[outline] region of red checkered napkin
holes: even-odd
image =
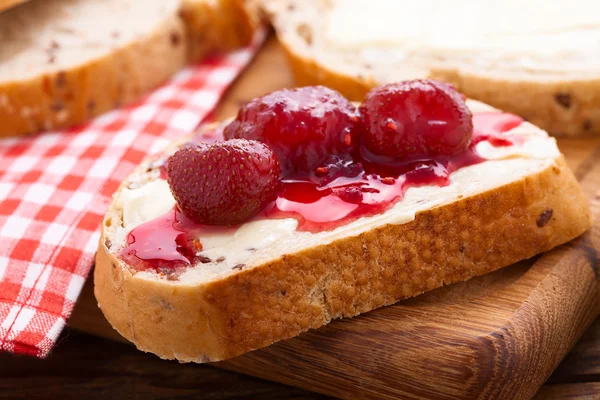
[[[99,225],[114,192],[120,183],[145,156],[162,148],[174,138],[193,131],[214,107],[226,88],[251,59],[265,35],[259,35],[254,44],[245,49],[186,68],[161,87],[133,106],[108,113],[81,127],[29,137],[0,140],[0,350],[45,357],[51,349],[71,312],[91,267],[99,238]]]

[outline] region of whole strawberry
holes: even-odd
[[[267,145],[254,140],[235,139],[212,144],[191,143],[180,149],[170,158],[167,169],[167,180],[179,207],[186,216],[198,223],[209,225],[233,225],[244,222],[259,212],[276,196],[279,182],[280,168],[277,158]]]
[[[373,89],[366,96],[360,108],[362,119],[364,145],[372,154],[403,159],[413,157],[455,155],[465,150],[470,143],[473,131],[472,114],[465,102],[464,97],[450,85],[432,80],[414,80],[384,85]]]
[[[280,90],[254,99],[241,107],[236,118],[224,130],[225,138],[243,138],[261,141],[269,145],[281,163],[284,174],[306,173],[320,166],[325,159],[332,155],[346,155],[352,147],[357,131],[359,119],[356,107],[338,92],[322,86],[308,86],[292,89]]]

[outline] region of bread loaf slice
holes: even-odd
[[[495,1],[467,0],[454,1],[432,0],[422,2],[375,0],[313,0],[309,2],[290,0],[268,0],[263,4],[289,57],[298,85],[322,84],[335,88],[354,100],[360,100],[369,89],[379,84],[407,79],[431,78],[450,82],[468,96],[521,116],[556,135],[600,134],[600,62],[597,55],[600,50],[600,25],[596,16],[600,9],[600,3],[577,0],[566,6],[562,0]]]
[[[253,26],[238,0],[185,0],[182,7],[181,0],[105,0],[100,2],[93,0],[46,0],[29,2],[0,14],[0,136],[16,135],[69,126],[85,121],[101,113],[129,102],[157,86],[186,64],[191,56],[195,60],[211,51],[229,48],[246,43],[251,39]],[[183,20],[189,23],[188,30]]]
[[[175,205],[167,183],[161,176],[160,165],[187,140],[173,144],[161,154],[146,161],[121,185],[103,222],[94,275],[96,296],[100,307],[111,325],[141,350],[184,362],[204,362],[221,360],[295,336],[307,330],[325,325],[333,319],[354,316],[442,286],[487,273],[550,249],[574,238],[590,227],[589,206],[553,138],[527,122],[505,134],[519,137],[520,146],[477,149],[485,153],[488,161],[459,169],[450,176],[451,184],[445,187],[431,186],[411,188],[393,208],[372,217],[364,217],[332,230],[313,233],[296,230],[295,219],[267,219],[248,222],[230,232],[201,237],[203,262],[177,275],[168,271],[138,270],[124,261],[120,255],[130,230],[167,212]],[[489,113],[495,110],[471,100],[468,104],[474,113]]]
[[[183,23],[178,16],[179,0],[153,0],[141,2],[133,0],[110,0],[99,2],[92,0],[45,0],[33,1],[0,14],[0,112],[0,136],[15,135],[73,125],[113,108],[131,101],[159,84],[186,64],[185,32]]]

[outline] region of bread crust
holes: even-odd
[[[162,358],[190,362],[216,361],[236,356],[324,325],[333,319],[354,316],[442,286],[487,273],[550,249],[583,233],[591,224],[588,204],[575,178],[561,155],[547,168],[506,185],[416,214],[414,221],[398,225],[388,225],[324,245],[313,247],[231,275],[216,281],[194,285],[144,278],[132,273],[127,266],[110,252],[107,231],[112,213],[108,213],[104,222],[95,267],[95,295],[103,312],[112,326],[141,350],[154,353]]]
[[[44,74],[25,81],[0,82],[0,137],[22,134],[70,126],[86,121],[106,111],[130,102],[157,86],[186,64],[185,43],[175,38],[184,38],[184,27],[182,21],[174,14],[166,19],[149,35],[118,49],[103,57],[90,60],[86,63],[67,70]]]
[[[251,41],[256,25],[253,14],[245,8],[242,0],[220,0],[214,3],[204,0],[186,0],[182,5],[181,16],[176,12],[169,16],[150,34],[113,51],[109,54],[69,69],[45,74],[23,81],[0,82],[0,137],[19,135],[45,130],[67,127],[84,122],[111,109],[127,104],[161,84],[190,61],[195,61],[213,51],[226,50],[247,44]]]
[[[208,2],[204,0],[183,0],[181,14],[187,29],[188,51],[188,57],[191,62],[196,61],[212,51],[224,51],[247,45],[251,42],[258,23],[256,15],[244,4],[244,0],[218,0],[214,2]]]
[[[528,80],[523,77],[504,77],[478,74],[474,71],[451,69],[419,69],[415,75],[407,76],[406,79],[417,79],[430,78],[452,83],[461,92],[470,98],[478,100],[503,110],[522,116],[532,123],[557,136],[600,135],[600,76],[594,79],[551,80],[537,79]],[[373,77],[366,75],[355,76],[334,70],[311,57],[296,51],[291,41],[286,40],[285,33],[280,33],[278,38],[287,56],[295,78],[299,86],[320,84],[336,89],[352,100],[360,102],[371,88],[387,82],[377,82]]]

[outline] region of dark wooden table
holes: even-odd
[[[180,364],[161,360],[150,354],[141,353],[129,345],[82,333],[67,327],[53,353],[45,360],[0,353],[0,399],[96,399],[171,399],[175,398],[226,399],[323,399],[327,397],[299,389],[257,379],[203,365]],[[534,399],[600,399],[600,319],[598,319],[569,354]],[[238,82],[217,111],[217,118],[233,115],[241,102],[247,101],[249,95],[258,95],[285,86],[291,79],[286,68],[272,68],[269,80],[255,79],[260,72],[256,64],[276,66],[284,63],[275,43],[271,40],[253,67],[246,72],[243,82]],[[75,326],[85,327],[84,318],[90,312],[81,303],[71,322]],[[86,284],[86,290],[91,291],[91,286]]]
[[[183,364],[161,360],[153,355],[140,352],[128,345],[81,333],[69,328],[62,335],[58,345],[51,355],[45,360],[7,354],[0,355],[0,399],[149,399],[248,399],[323,399],[327,397],[299,389],[257,379],[203,365]],[[535,400],[582,399],[600,399],[600,318],[573,349],[537,395]]]

